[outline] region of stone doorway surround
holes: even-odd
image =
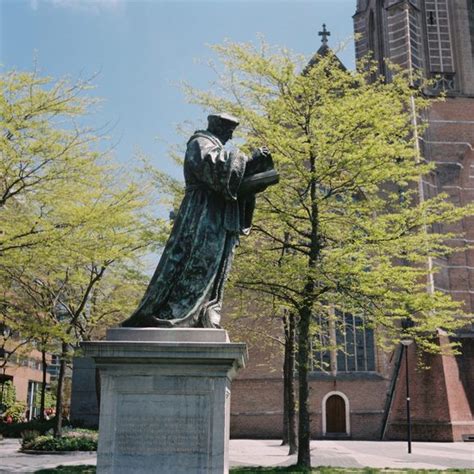
[[[327,393],[324,397],[322,401],[322,433],[323,437],[329,436],[335,433],[329,433],[327,430],[328,426],[327,418],[328,414],[327,409],[327,403],[330,397],[334,396],[338,396],[344,401],[345,415],[345,433],[336,433],[337,435],[350,436],[350,405],[348,397],[342,392],[338,391],[332,391]]]

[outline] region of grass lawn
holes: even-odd
[[[239,474],[264,473],[268,474],[277,473],[293,473],[297,474],[301,473],[324,474],[403,474],[405,473],[410,474],[423,473],[421,474],[454,473],[472,473],[474,470],[466,469],[432,470],[398,469],[355,468],[314,467],[312,471],[298,470],[293,467],[273,468],[230,468],[230,474]],[[62,466],[52,469],[45,469],[34,472],[36,474],[95,474],[96,470],[95,466]]]
[[[35,474],[39,473],[44,474],[70,474],[68,473],[75,474],[96,474],[96,466],[79,465],[81,466],[60,466],[56,468],[44,469],[39,470],[34,472]]]
[[[366,467],[367,468],[341,468],[318,466],[320,467],[315,467],[310,471],[298,469],[291,467],[271,468],[273,467],[263,468],[234,468],[229,471],[233,474],[266,473],[266,474],[279,473],[298,474],[302,473],[323,474],[387,474],[402,474],[406,473],[411,474],[421,473],[425,474],[450,473],[472,473],[472,470],[466,469],[437,470],[409,469],[382,469]]]

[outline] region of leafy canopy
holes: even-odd
[[[0,74],[0,236],[1,322],[22,335],[22,341],[35,341],[40,348],[51,350],[61,342],[75,344],[107,325],[126,318],[139,297],[145,283],[140,268],[140,256],[161,245],[167,228],[162,221],[154,218],[149,201],[150,190],[144,179],[138,180],[130,171],[126,174],[116,166],[110,153],[101,150],[104,137],[97,136],[91,129],[81,125],[95,101],[87,97],[88,83],[79,82],[72,84],[68,81],[40,77],[35,73],[10,71]],[[2,337],[10,352],[15,338]]]
[[[306,67],[305,59],[286,50],[275,49],[262,42],[261,47],[227,42],[214,48],[221,62],[218,79],[210,91],[198,91],[187,85],[185,87],[191,101],[211,110],[225,110],[241,118],[240,136],[245,152],[263,144],[270,148],[281,176],[280,184],[270,188],[258,199],[253,237],[243,240],[232,281],[239,287],[258,292],[299,314],[305,311],[328,317],[335,310],[364,315],[368,325],[385,328],[382,333],[388,342],[397,341],[400,335],[400,321],[410,317],[416,324],[407,330],[423,349],[438,350],[431,337],[439,328],[451,332],[467,322],[459,303],[428,285],[434,262],[451,251],[445,240],[452,234],[437,230],[436,224],[452,224],[471,212],[473,207],[460,208],[450,203],[445,194],[423,199],[419,192],[419,180],[431,173],[434,166],[420,158],[415,143],[413,116],[419,120],[429,103],[415,87],[408,74],[393,67],[391,83],[374,76],[374,69],[368,61],[355,71],[345,70],[332,52],[318,58],[311,67]],[[311,331],[321,330],[313,319]]]

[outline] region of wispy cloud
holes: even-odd
[[[86,13],[97,14],[108,11],[119,11],[125,6],[126,0],[30,0],[30,6],[33,10],[37,10],[42,6],[48,6],[82,12]]]

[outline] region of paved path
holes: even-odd
[[[406,451],[406,443],[400,442],[339,441],[311,441],[313,467],[319,465],[339,467],[378,467],[425,469],[470,468],[474,472],[474,443],[413,443],[413,452],[410,456]],[[65,465],[95,464],[96,458],[95,453],[78,453],[59,455],[26,455],[18,452],[19,441],[7,439],[0,442],[0,474],[7,474],[19,472],[30,473],[43,468]],[[287,447],[281,447],[278,440],[230,440],[230,466],[282,466],[295,464],[296,456],[287,457]]]
[[[474,443],[427,443],[417,442],[412,444],[412,454],[407,454],[407,444],[403,442],[342,441],[311,441],[312,466],[355,467],[434,469],[459,468],[470,468],[474,471]],[[279,446],[279,441],[263,440],[231,440],[230,447],[230,458],[232,466],[283,466],[295,464],[296,456],[287,457],[287,448]]]
[[[32,473],[39,469],[56,467],[60,465],[70,465],[95,464],[96,458],[95,453],[71,453],[60,455],[30,455],[17,452],[20,445],[19,440],[13,439],[5,439],[0,442],[0,474],[7,474],[20,472],[27,473]]]

